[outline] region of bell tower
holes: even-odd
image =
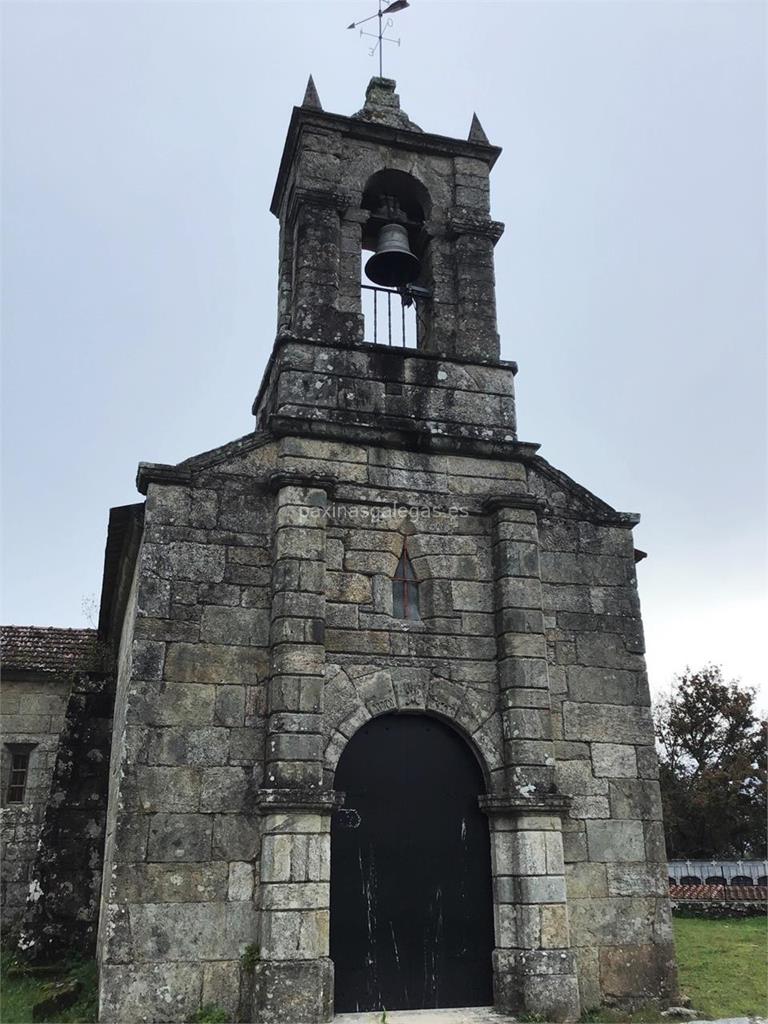
[[[389,245],[389,259],[376,255],[365,266],[369,277],[378,285],[393,286],[417,284],[423,297],[419,346],[427,351],[487,362],[499,358],[494,289],[493,248],[504,228],[489,215],[489,174],[501,150],[489,144],[476,116],[466,142],[425,133],[401,111],[393,79],[373,78],[368,86],[364,108],[350,118],[324,112],[311,82],[302,105],[293,112],[271,208],[280,221],[279,330],[310,340],[349,344],[365,340],[360,301],[360,252]],[[396,258],[391,247],[394,234],[401,256]]]
[[[278,334],[275,351],[253,409],[259,428],[281,431],[311,424],[312,433],[341,437],[350,426],[384,428],[439,445],[447,437],[491,444],[515,440],[513,381],[516,364],[500,362],[495,302],[494,247],[504,228],[490,217],[489,175],[501,149],[490,145],[475,115],[466,141],[425,133],[402,112],[393,80],[374,77],[368,86],[364,107],[351,118],[323,112],[311,78],[302,106],[294,108],[270,209],[280,220]],[[382,304],[386,300],[390,326],[401,319],[401,303],[416,310],[416,338],[405,347],[389,332],[390,352],[375,341],[360,299],[371,290]],[[476,373],[460,372],[459,366],[477,366]]]

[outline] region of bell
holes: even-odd
[[[421,267],[420,261],[410,250],[407,231],[401,224],[391,223],[385,225],[380,231],[376,251],[365,263],[365,272],[368,278],[376,284],[386,287],[399,287],[410,283],[418,277]]]

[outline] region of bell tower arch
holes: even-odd
[[[425,212],[431,206],[428,192],[413,176],[402,171],[384,170],[374,174],[367,183],[363,192],[362,206],[371,213],[363,229],[363,248],[372,250],[373,254],[365,263],[365,274],[371,282],[385,287],[406,288],[422,277],[422,260],[419,255],[429,242],[425,229]]]

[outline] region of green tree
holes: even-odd
[[[689,670],[676,678],[672,695],[658,704],[654,717],[659,748],[660,778],[668,856],[672,858],[757,858],[766,857],[766,722],[759,719],[755,709],[755,691],[725,680],[720,666],[707,666],[696,672]]]

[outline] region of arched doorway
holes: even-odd
[[[485,790],[481,769],[469,747],[454,730],[436,719],[416,714],[389,714],[372,720],[357,732],[343,752],[335,776],[335,789],[346,793],[345,808],[332,817],[330,951],[335,967],[335,1012],[491,1005],[493,929],[490,851],[487,820],[478,807],[478,795]]]

